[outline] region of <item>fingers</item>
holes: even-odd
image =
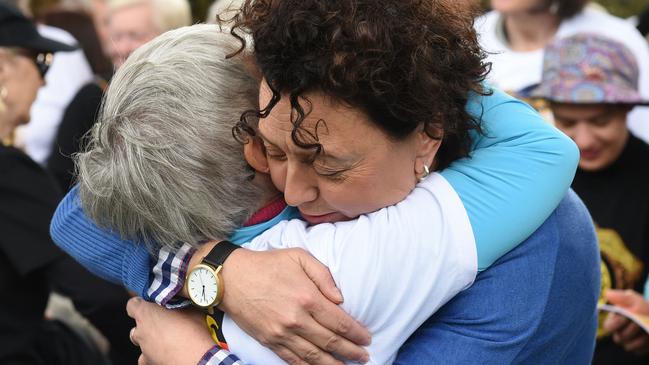
[[[338,306],[331,303],[323,303],[325,304],[312,306],[307,308],[315,320],[320,324],[334,333],[358,345],[366,346],[371,343],[371,335],[364,327]],[[345,342],[340,340],[339,345]],[[338,345],[334,344],[335,348]]]
[[[640,336],[624,345],[625,350],[629,352],[633,352],[639,355],[643,355],[649,353],[649,335],[645,334]]]
[[[607,331],[612,332],[616,332],[628,325],[630,322],[630,320],[623,316],[618,315],[611,312],[607,317],[604,323],[604,327]]]
[[[305,251],[301,250],[296,250],[299,259],[303,269],[307,275],[315,284],[323,295],[333,302],[339,304],[343,302],[343,295],[337,287],[328,268],[319,261]]]
[[[609,331],[613,332],[613,341],[623,346],[626,351],[641,354],[649,353],[649,336],[636,324],[622,316],[609,314],[604,324],[604,328]],[[632,290],[607,290],[606,297],[609,302],[632,312],[643,313],[649,309],[649,303],[638,293]]]
[[[363,348],[332,332],[319,323],[306,310],[294,316],[281,316],[278,325],[268,327],[268,332],[258,339],[263,345],[269,348],[288,363],[296,363],[332,365],[342,365],[343,363],[333,357],[333,352],[347,359],[360,362],[367,362],[367,352]],[[335,308],[339,308],[325,299],[318,293],[321,299]]]
[[[133,345],[137,347],[139,347],[139,345],[137,341],[135,333],[136,331],[136,327],[134,327],[130,330],[129,334],[129,338]]]
[[[235,284],[228,286],[222,306],[241,328],[280,356],[285,361],[292,364],[341,364],[333,357],[337,355],[350,360],[363,359],[367,357],[366,351],[358,345],[370,344],[369,332],[349,316],[337,305],[342,299],[328,269],[304,250],[296,249],[285,249],[261,253],[236,250],[227,261],[223,271],[224,280],[228,283],[228,275],[234,275],[238,270],[249,274],[236,277],[258,277],[258,280],[233,281]]]
[[[339,306],[327,301],[313,300],[302,304],[309,312],[315,321],[310,322],[310,325],[304,325],[297,331],[301,336],[319,348],[329,353],[336,354],[346,359],[364,363],[370,359],[366,350],[358,345],[369,345],[371,341],[371,334],[354,319],[342,310]],[[329,297],[336,294],[342,302],[342,296],[335,284],[327,267],[305,251],[299,250],[296,253],[305,272],[325,296]],[[301,352],[293,347],[293,351]],[[330,291],[328,296],[324,291]],[[323,356],[316,352],[316,356]]]
[[[627,309],[631,307],[639,300],[643,300],[641,296],[635,292],[631,290],[615,290],[611,289],[606,291],[606,298],[610,303]]]
[[[138,313],[142,303],[142,299],[139,297],[135,297],[130,299],[129,299],[126,306],[126,310],[129,317],[136,319],[136,314]]]
[[[301,362],[308,364],[319,365],[344,365],[344,363],[336,359],[329,353],[298,336],[294,336],[283,345],[285,347],[299,358]]]
[[[604,324],[604,328],[609,331],[613,332],[613,341],[618,344],[624,347],[626,351],[635,353],[641,355],[649,352],[649,337],[639,326],[623,316],[613,314],[609,314]],[[629,297],[627,293],[617,291],[618,293],[613,294],[614,299],[620,299],[624,296]]]
[[[276,346],[271,348],[272,351],[279,356],[279,357],[290,365],[310,365],[304,361],[298,356],[293,352],[287,348],[283,346]]]
[[[141,365],[149,365],[149,364],[146,360],[143,354],[141,354],[138,359],[138,363],[136,364]]]
[[[641,333],[641,328],[634,323],[629,323],[617,331],[613,334],[613,338],[616,343],[621,344],[626,344],[636,339]]]
[[[361,363],[366,363],[369,359],[369,355],[365,349],[342,336],[333,332],[325,327],[314,319],[309,319],[307,324],[298,329],[298,334],[302,337],[295,337],[295,340],[288,344],[293,351],[301,355],[302,359],[313,364],[340,364],[342,363],[334,359],[330,354],[336,354],[345,359]],[[338,310],[342,311],[339,307],[335,306],[334,311]],[[305,341],[305,337],[309,342]]]

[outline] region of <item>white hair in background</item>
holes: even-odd
[[[190,25],[192,24],[191,8],[189,2],[186,0],[150,0],[153,2],[154,12],[156,14],[156,24],[162,32]]]
[[[244,4],[244,0],[215,0],[211,5],[207,12],[206,19],[206,23],[214,24],[218,24],[217,18],[219,16],[221,29],[226,32],[230,32],[231,26],[234,18]],[[241,36],[243,36],[246,42],[245,52],[249,55],[254,52],[254,41],[252,35],[248,33],[243,33],[240,29],[237,33]]]
[[[154,242],[174,248],[182,241],[194,244],[203,239],[226,238],[256,210],[260,201],[260,191],[250,182],[253,172],[244,159],[242,145],[233,138],[232,129],[242,112],[257,106],[258,84],[247,71],[240,55],[226,60],[227,55],[239,48],[239,42],[229,34],[220,32],[217,25],[200,24],[167,32],[135,51],[115,74],[105,96],[97,125],[93,129],[88,150],[77,156],[81,202],[86,213],[100,225],[112,228],[124,237],[144,239],[150,246]]]
[[[152,8],[153,18],[153,24],[160,33],[179,28],[184,26],[188,26],[192,24],[191,8],[188,0],[107,0],[109,12],[114,12],[124,7],[148,3]]]
[[[94,5],[92,0],[60,0],[58,3],[62,8],[67,9],[81,9],[86,11],[90,13],[94,10]]]
[[[207,12],[205,21],[212,24],[216,23],[217,15],[221,15],[222,19],[228,19],[232,17],[235,13],[239,11],[243,3],[243,0],[215,0],[210,6]]]

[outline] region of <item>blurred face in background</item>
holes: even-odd
[[[577,145],[580,151],[580,158],[579,167],[586,171],[596,171],[606,168],[619,158],[626,144],[629,135],[626,123],[626,117],[631,108],[627,106],[600,104],[574,104],[554,103],[551,107],[557,127],[572,139]]]
[[[108,12],[106,0],[92,0],[92,16],[94,25],[101,44],[102,49],[104,54],[108,55],[110,48],[110,44],[108,28]]]
[[[37,67],[35,61],[35,55],[25,50],[0,47],[0,86],[0,98],[2,98],[3,110],[0,114],[0,138],[5,138],[9,136],[18,125],[27,123],[30,118],[30,109],[39,89],[43,84],[43,80]]]
[[[492,9],[497,11],[503,14],[508,14],[525,13],[543,11],[548,9],[548,0],[491,0],[490,5]]]
[[[110,12],[108,20],[108,33],[110,39],[109,56],[115,67],[119,68],[127,57],[135,50],[160,34],[154,24],[152,4],[148,1],[142,1],[142,2],[121,7]]]

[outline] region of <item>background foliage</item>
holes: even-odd
[[[648,7],[649,7],[649,0],[597,0],[596,2],[601,4],[610,12],[615,15],[626,18],[638,14]]]

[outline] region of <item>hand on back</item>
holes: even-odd
[[[306,251],[299,249],[286,249],[263,252],[258,252],[240,249],[233,252],[224,265],[223,276],[226,288],[221,308],[246,332],[290,364],[343,364],[332,355],[355,361],[364,362],[368,361],[367,352],[360,346],[370,344],[370,335],[366,329],[341,309],[338,305],[343,299],[326,267]]]

